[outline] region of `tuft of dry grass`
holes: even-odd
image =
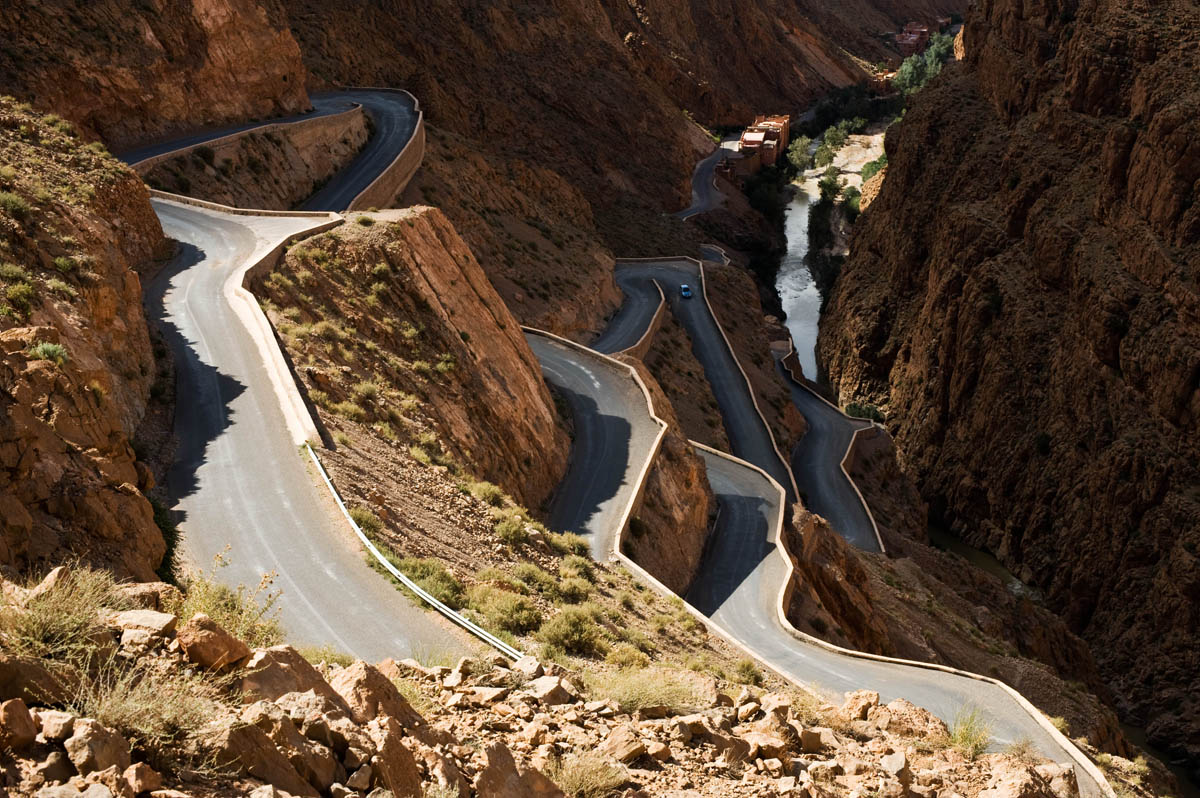
[[[344,667],[351,665],[355,662],[355,658],[330,644],[326,643],[318,646],[298,646],[297,650],[307,661],[314,665],[318,665],[322,663]]]
[[[608,699],[617,703],[622,712],[630,713],[649,707],[666,706],[672,714],[678,715],[696,711],[705,705],[688,674],[668,668],[638,668],[634,667],[608,672],[596,672],[585,675],[586,684],[590,693],[600,699]]]
[[[226,630],[252,648],[267,647],[284,643],[284,633],[279,617],[278,600],[282,591],[272,589],[275,573],[266,573],[253,589],[239,584],[235,589],[219,583],[216,574],[230,563],[226,551],[214,556],[214,565],[211,571],[198,570],[182,579],[183,598],[164,609],[186,621],[198,613],[205,613]]]
[[[546,774],[569,798],[603,798],[627,782],[628,776],[623,768],[593,751],[570,756],[564,759],[555,759],[547,767]]]
[[[116,590],[116,584],[111,573],[72,563],[63,578],[51,589],[21,605],[7,600],[0,607],[0,632],[4,639],[4,647],[9,653],[70,663],[80,663],[92,659],[97,649],[97,639],[106,632],[99,619],[104,609],[118,610],[128,608],[128,602]],[[35,587],[41,579],[27,581],[25,588]]]
[[[955,718],[950,727],[950,745],[961,753],[969,760],[974,760],[986,751],[991,741],[992,735],[991,725],[987,722],[979,709],[975,707],[962,707],[956,714]]]

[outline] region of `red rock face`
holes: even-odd
[[[1159,744],[1200,757],[1200,696],[1193,685],[1200,670],[1200,492],[1200,289],[1200,209],[1195,202],[1200,171],[1199,22],[1193,4],[985,0],[969,15],[964,34],[966,63],[948,68],[888,135],[889,171],[881,192],[861,221],[822,327],[820,352],[843,399],[862,395],[885,405],[907,462],[933,507],[963,537],[996,553],[1014,572],[1044,589],[1051,605],[1089,642],[1127,717],[1144,723]]]
[[[36,3],[17,0],[0,8],[0,31],[8,44],[0,53],[0,81],[6,92],[35,102],[39,110],[59,113],[101,138],[117,151],[189,129],[301,111],[309,106],[299,49],[287,28],[285,12],[276,0],[187,0],[178,3],[161,0],[132,4],[115,0],[53,0]]]

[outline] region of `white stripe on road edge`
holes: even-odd
[[[514,661],[522,657],[523,653],[466,618],[434,597],[397,569],[378,549],[369,539],[350,515],[344,503],[311,445],[307,441],[304,445],[324,482],[334,498],[338,506],[365,548],[387,571],[422,600],[451,621],[485,642]]]

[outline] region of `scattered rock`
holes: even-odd
[[[351,717],[361,725],[381,715],[390,716],[410,730],[424,725],[424,721],[401,694],[397,688],[380,670],[360,660],[336,672],[331,678],[329,684],[349,708]]]
[[[159,789],[162,785],[161,775],[145,763],[138,762],[131,765],[123,771],[122,778],[135,795]]]
[[[161,637],[169,637],[174,631],[179,620],[175,615],[154,610],[136,609],[116,613],[109,617],[107,624],[112,627],[124,630],[143,630],[153,635]]]
[[[563,679],[557,676],[543,676],[529,682],[524,688],[541,703],[550,706],[569,703],[574,699],[574,690],[569,689]]]
[[[485,765],[475,777],[474,787],[479,798],[513,798],[517,796],[524,798],[565,798],[561,790],[552,782],[535,769],[529,768],[523,772],[519,771],[510,751],[502,743],[492,743],[484,752]]]
[[[0,749],[7,747],[17,750],[23,749],[34,742],[38,733],[38,729],[24,701],[18,697],[0,703]]]
[[[123,583],[117,587],[117,593],[142,609],[147,609],[162,612],[167,612],[169,607],[178,606],[182,601],[182,594],[175,586],[162,582],[137,583]]]
[[[537,659],[529,655],[526,655],[514,662],[511,668],[514,672],[522,676],[526,681],[541,678],[544,674],[544,669]]]
[[[204,613],[197,613],[177,632],[177,639],[184,654],[189,660],[205,668],[219,670],[233,667],[250,657],[251,652],[245,643],[235,637]]]
[[[116,767],[122,771],[130,765],[130,749],[128,743],[120,734],[105,727],[95,720],[87,718],[79,718],[74,721],[72,735],[64,743],[67,754],[73,764],[80,774],[85,776],[93,771]]]
[[[320,673],[297,651],[292,646],[283,645],[254,651],[245,666],[247,672],[241,682],[242,693],[257,699],[274,700],[288,693],[304,693],[310,691],[329,700],[350,715],[350,710],[344,699],[329,685]]]
[[[646,747],[637,732],[631,725],[623,724],[612,729],[607,737],[600,745],[598,750],[625,764],[632,762],[647,752]]]
[[[842,713],[850,720],[866,720],[871,709],[879,705],[879,695],[876,691],[858,690],[846,694],[846,699],[841,709]]]
[[[65,782],[76,774],[76,769],[68,758],[65,753],[56,750],[50,752],[43,761],[33,766],[33,772],[42,778],[46,783],[51,784]]]

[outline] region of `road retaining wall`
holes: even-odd
[[[348,210],[364,210],[389,207],[395,197],[403,191],[421,166],[425,152],[426,136],[423,114],[418,100],[408,91],[389,89],[368,89],[374,91],[394,91],[405,94],[412,99],[417,118],[413,134],[403,149],[386,169],[365,189],[356,196],[348,206]]]
[[[339,137],[353,115],[361,115],[365,113],[361,106],[356,106],[343,112],[287,122],[270,123],[229,134],[228,135],[189,145],[136,162],[130,165],[139,175],[144,177],[157,166],[178,156],[188,154],[201,147],[207,147],[215,152],[253,133],[283,132],[290,135],[298,133],[311,138],[326,136],[333,130]]]

